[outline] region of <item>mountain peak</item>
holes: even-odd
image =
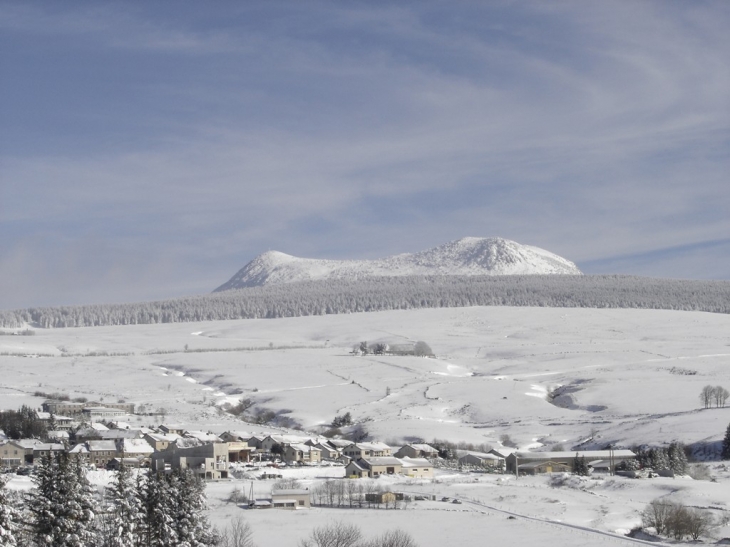
[[[373,260],[327,260],[300,258],[276,251],[268,251],[256,257],[224,284],[217,288],[214,292],[264,285],[289,283],[299,281],[325,279],[361,279],[378,276],[433,275],[528,275],[557,274],[580,275],[580,270],[571,262],[546,250],[497,237],[486,238],[474,237],[465,237],[418,253],[404,254]]]

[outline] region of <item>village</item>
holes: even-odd
[[[401,476],[406,479],[434,479],[434,468],[445,467],[469,473],[528,475],[571,472],[583,465],[586,473],[635,475],[629,462],[635,460],[636,454],[629,450],[598,450],[571,452],[531,452],[502,447],[485,452],[459,450],[451,454],[441,454],[438,448],[422,442],[394,447],[376,440],[356,442],[352,440],[314,435],[283,433],[279,434],[230,431],[219,434],[188,429],[170,424],[148,427],[133,425],[121,419],[134,416],[135,405],[131,403],[83,403],[47,399],[35,415],[46,427],[45,439],[32,438],[10,439],[4,436],[0,445],[0,469],[5,473],[32,475],[37,464],[44,458],[63,453],[93,469],[145,468],[164,473],[176,470],[189,470],[203,481],[226,481],[242,474],[260,480],[282,480],[281,468],[326,466],[341,468],[341,479],[376,478],[385,475]],[[270,499],[250,499],[250,507],[295,509],[312,506],[312,493],[305,489],[273,487]],[[383,491],[360,493],[369,501],[386,504],[404,494]]]

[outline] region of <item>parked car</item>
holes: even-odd
[[[448,502],[452,499],[450,498],[445,496],[441,498],[441,501],[444,502]]]
[[[455,499],[451,501],[453,502],[451,503],[456,504],[462,504],[462,501],[458,499]]]
[[[422,501],[426,499],[425,496],[420,495],[416,495],[413,500]]]

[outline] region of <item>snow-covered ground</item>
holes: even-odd
[[[199,430],[272,430],[245,423],[218,410],[222,403],[248,397],[273,410],[286,409],[308,429],[328,422],[347,411],[377,439],[393,442],[415,438],[498,444],[504,434],[522,447],[561,447],[567,450],[588,439],[585,446],[663,444],[673,441],[716,447],[730,422],[730,408],[701,410],[699,392],[707,384],[730,387],[730,315],[644,310],[487,307],[481,308],[435,309],[277,319],[48,330],[29,337],[0,337],[0,354],[0,407],[40,406],[36,391],[66,393],[95,400],[128,400],[156,413],[164,408],[164,420]],[[426,491],[475,501],[449,507],[440,502],[415,502],[405,511],[325,509],[294,512],[245,511],[261,545],[294,544],[316,525],[340,518],[361,523],[364,530],[400,527],[412,533],[422,546],[449,544],[452,537],[464,540],[539,541],[554,545],[580,545],[627,542],[550,523],[509,518],[497,509],[613,532],[626,530],[639,523],[638,511],[654,498],[667,495],[696,506],[727,509],[730,499],[728,470],[712,463],[718,482],[675,479],[582,481],[574,478],[555,488],[546,477],[515,480],[490,476],[441,476],[438,483],[408,485],[408,491]],[[351,356],[352,346],[362,341],[395,343],[425,340],[438,357]],[[221,501],[233,486],[229,482],[209,485],[214,521],[240,510]],[[160,423],[160,414],[130,418],[133,424]],[[562,386],[561,407],[549,402],[547,394]],[[730,528],[716,531],[730,537]]]

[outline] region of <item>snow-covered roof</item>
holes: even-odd
[[[158,433],[148,433],[147,435],[154,440],[160,442],[174,442],[182,438],[180,435],[171,433],[170,434]]]
[[[143,439],[128,439],[124,438],[126,439],[122,439],[119,445],[120,450],[127,454],[152,454],[154,451],[153,447],[149,445],[147,441]]]
[[[281,489],[279,490],[272,490],[272,497],[302,495],[309,495],[310,491],[306,489]]]
[[[40,444],[42,444],[40,440],[36,439],[21,439],[17,440],[11,441],[17,445],[21,446],[26,449],[30,449]]]
[[[635,457],[635,454],[630,450],[621,449],[623,450],[614,450],[574,451],[540,452],[517,451],[513,454],[519,459],[521,458],[534,460],[538,459],[542,460],[559,459],[564,459],[577,457],[584,457],[587,459],[610,459],[611,457],[618,458],[626,458]]]
[[[417,458],[403,457],[399,459],[401,463],[404,468],[423,467],[431,467],[432,465],[427,459],[423,458]]]
[[[434,453],[432,452],[437,452],[439,451],[435,448],[427,444],[422,443],[419,443],[415,444],[410,444],[406,445],[423,452],[427,452]]]
[[[199,440],[203,442],[221,442],[222,440],[218,435],[201,431],[186,431],[185,437],[190,438],[194,438]]]
[[[335,447],[340,449],[344,448],[353,444],[352,441],[351,441],[344,439],[329,439],[325,442],[327,442]]]
[[[40,443],[33,447],[34,451],[61,451],[65,450],[64,444],[59,443]]]
[[[398,458],[392,457],[373,457],[360,460],[365,462],[371,466],[390,466],[388,465],[397,466],[402,466],[402,462]]]
[[[116,443],[111,440],[90,440],[86,442],[90,452],[91,451],[112,451],[116,452]]]
[[[71,454],[88,454],[89,450],[85,443],[80,443],[75,446],[68,452]]]
[[[100,423],[92,423],[90,427],[90,428],[95,430],[98,431],[108,431],[109,429],[108,427]]]

